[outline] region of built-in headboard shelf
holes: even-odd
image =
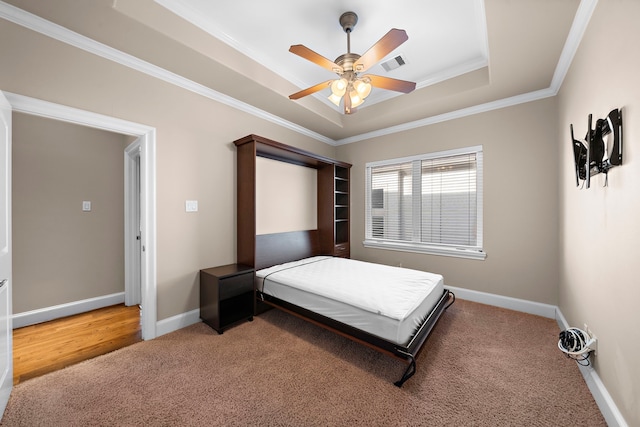
[[[332,159],[255,135],[249,135],[234,142],[237,148],[237,262],[259,268],[272,265],[274,259],[279,263],[312,255],[323,254],[350,257],[349,238],[349,180],[350,164]],[[279,233],[265,237],[256,235],[256,157],[262,157],[297,165],[317,169],[317,207],[318,229],[291,233]],[[302,242],[299,246],[300,250],[292,249],[292,239],[296,236],[302,236]],[[273,253],[280,247],[284,253]],[[269,249],[263,248],[262,244],[268,244]],[[312,242],[308,246],[303,242]]]

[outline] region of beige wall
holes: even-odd
[[[640,3],[634,0],[600,1],[558,97],[334,148],[268,122],[4,21],[0,27],[0,89],[117,117],[157,128],[158,320],[198,308],[198,269],[235,262],[235,148],[232,141],[251,133],[355,164],[352,170],[352,254],[354,258],[441,272],[449,285],[558,305],[572,326],[587,322],[599,338],[599,350],[594,365],[630,425],[639,425],[640,369],[633,358],[640,353],[638,336],[640,288],[632,268],[639,258],[640,227],[636,226],[640,205],[637,192],[640,169],[635,166],[639,142],[640,54],[633,43],[640,39],[640,29],[635,21],[640,14]],[[484,145],[485,169],[484,238],[487,260],[479,261],[362,248],[365,162],[480,144]],[[572,122],[580,134],[586,131],[586,114],[602,115],[617,107],[624,107],[625,131],[625,164],[611,172],[607,189],[598,177],[589,191],[574,188],[568,128]],[[184,213],[184,200],[199,200],[199,213]]]
[[[557,185],[558,163],[556,153],[556,101],[551,98],[544,100],[446,122],[413,130],[338,147],[338,158],[353,164],[351,175],[352,210],[351,253],[353,258],[443,273],[447,285],[556,305],[558,276],[557,211],[558,196]],[[439,151],[482,144],[484,153],[484,247],[488,257],[483,261],[365,248],[361,245],[364,238],[365,166],[367,162]]]
[[[582,327],[585,322],[598,338],[598,352],[594,360],[597,372],[618,406],[629,425],[640,425],[640,367],[636,358],[640,351],[640,323],[638,265],[640,258],[640,225],[640,168],[638,164],[640,149],[640,53],[636,45],[640,37],[640,2],[633,0],[599,1],[559,95],[558,151],[560,159],[560,273],[559,306],[570,325]],[[577,137],[583,138],[587,130],[587,116],[591,113],[595,119],[605,117],[613,108],[622,108],[624,138],[623,165],[612,169],[609,174],[608,186],[604,188],[604,175],[595,176],[589,190],[576,188],[570,140],[569,127],[572,123]]]
[[[235,148],[233,141],[249,134],[255,134],[328,157],[335,157],[335,148],[251,115],[232,108],[10,23],[3,20],[0,29],[0,90],[11,92],[87,110],[155,127],[157,132],[157,261],[158,321],[199,308],[199,269],[236,262],[235,233]],[[199,200],[199,213],[185,213],[185,200]]]
[[[265,158],[257,157],[256,162],[256,234],[265,234],[304,230],[312,230],[317,228],[317,169],[291,164]]]
[[[123,152],[128,140],[125,136],[43,118],[13,113],[13,199],[13,312],[18,313],[115,293],[124,291],[124,244],[123,240],[124,220],[124,168]],[[92,201],[91,212],[82,212],[82,201]]]

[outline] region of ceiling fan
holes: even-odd
[[[342,99],[345,114],[355,113],[355,108],[362,104],[371,91],[372,86],[384,89],[407,93],[415,89],[416,83],[376,75],[362,74],[380,60],[407,40],[408,36],[404,30],[392,29],[375,44],[361,56],[350,51],[350,35],[358,20],[357,14],[353,12],[345,12],[340,16],[339,23],[347,34],[347,53],[340,56],[334,61],[327,59],[303,45],[292,45],[289,51],[322,67],[337,74],[339,78],[323,82],[288,96],[291,100],[296,100],[324,89],[330,86],[332,93],[328,98],[338,107]]]

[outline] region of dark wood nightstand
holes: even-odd
[[[221,334],[227,328],[240,321],[247,320],[252,321],[255,309],[254,280],[254,268],[239,264],[231,264],[222,266],[200,270],[200,317],[205,323]]]

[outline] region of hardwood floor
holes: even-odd
[[[77,315],[16,329],[13,332],[14,385],[24,381],[112,351],[141,341],[140,310],[138,306],[127,307],[121,304]]]

